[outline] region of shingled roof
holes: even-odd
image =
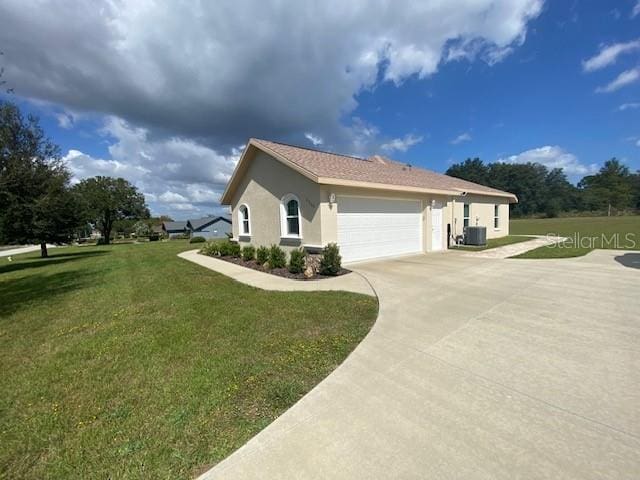
[[[269,154],[316,182],[322,184],[359,186],[365,188],[380,188],[393,190],[436,193],[451,195],[460,195],[464,192],[495,196],[507,197],[513,202],[517,201],[516,195],[510,193],[434,172],[423,168],[412,166],[377,155],[365,159],[352,156],[343,155],[300,147],[265,140],[251,139],[222,197],[222,203],[230,203],[230,192],[234,189],[235,178],[248,151],[252,148],[256,148]]]

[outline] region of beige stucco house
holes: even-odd
[[[380,156],[374,156],[366,159],[320,151],[257,139],[250,139],[221,198],[221,204],[231,206],[233,221],[233,239],[244,245],[249,244],[256,246],[276,244],[286,249],[300,247],[313,251],[333,242],[338,244],[345,262],[444,250],[451,240],[462,234],[466,225],[486,226],[488,239],[509,234],[509,204],[518,201],[515,195],[391,160]]]

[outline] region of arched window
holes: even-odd
[[[249,209],[247,205],[241,205],[238,211],[239,223],[239,229],[240,235],[251,235],[250,224],[250,214]]]
[[[300,206],[298,198],[294,194],[289,194],[281,199],[281,233],[282,237],[301,237],[300,212]]]

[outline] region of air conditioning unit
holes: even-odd
[[[486,241],[487,237],[486,232],[486,227],[482,226],[468,226],[465,230],[464,240],[466,245],[484,246],[487,242]]]

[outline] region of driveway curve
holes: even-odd
[[[369,280],[380,297],[380,317],[370,333],[341,366],[290,409],[241,448],[201,477],[205,479],[290,478],[468,478],[489,479],[537,478],[614,479],[636,478],[640,468],[640,315],[640,271],[617,262],[620,252],[599,250],[579,259],[553,260],[511,260],[472,258],[459,253],[425,255],[359,265],[355,269]]]

